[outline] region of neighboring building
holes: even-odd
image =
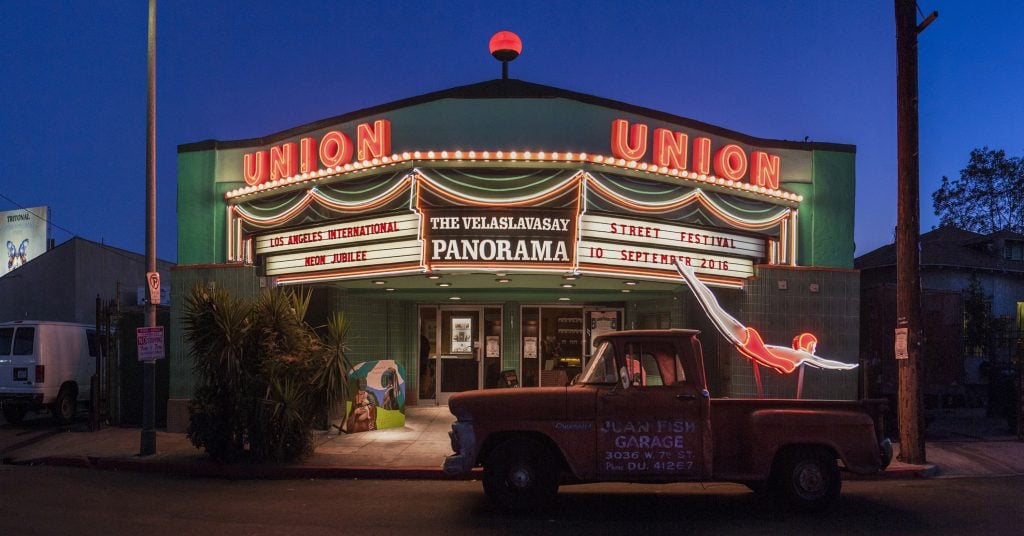
[[[96,298],[114,301],[119,290],[122,307],[128,308],[137,306],[138,287],[145,287],[146,262],[143,255],[75,237],[49,250],[0,278],[0,322],[25,319],[73,322],[96,324]],[[171,263],[158,260],[158,268],[165,286],[169,285]]]
[[[112,324],[115,329],[120,325],[121,335],[108,345],[107,362],[101,364],[101,396],[108,397],[109,416],[115,424],[138,424],[141,420],[142,382],[141,368],[136,357],[134,328],[143,324],[141,301],[145,294],[139,291],[146,288],[146,260],[144,255],[75,237],[29,260],[0,279],[0,322],[16,320],[42,320],[72,322],[97,325],[97,298],[103,301],[101,326]],[[164,360],[157,363],[157,422],[164,422],[167,396],[169,363]],[[163,283],[163,304],[167,305],[172,263],[157,260],[157,267]],[[159,315],[161,324],[166,324],[167,308],[162,306]]]
[[[988,387],[990,371],[1008,366],[1019,358],[1019,339],[1024,308],[1024,235],[1005,231],[984,235],[945,225],[920,236],[920,265],[922,300],[924,387],[926,408],[983,407],[990,395]],[[895,397],[897,390],[896,365],[893,352],[896,321],[896,246],[889,244],[857,258],[854,265],[861,270],[861,359],[865,367],[865,394],[875,397],[882,396]],[[991,313],[1002,327],[986,347],[965,342],[965,295],[974,280],[982,294],[988,300]]]
[[[316,326],[332,311],[343,311],[350,322],[351,361],[396,358],[408,372],[410,403],[444,404],[451,392],[505,386],[504,378],[515,376],[522,387],[563,385],[587,364],[594,334],[617,328],[702,327],[710,387],[716,396],[770,395],[815,397],[855,398],[857,371],[821,371],[787,375],[756,369],[717,334],[670,262],[676,258],[688,260],[730,313],[762,333],[766,342],[786,346],[801,331],[817,333],[819,355],[851,363],[857,362],[860,288],[853,262],[855,147],[848,145],[763,139],[659,111],[546,86],[506,79],[453,88],[342,115],[254,139],[190,143],[178,148],[178,209],[178,266],[173,272],[172,331],[180,338],[182,296],[196,284],[217,285],[246,296],[274,286],[299,285],[314,290],[309,320]],[[173,341],[171,405],[183,416],[195,382],[183,339]]]

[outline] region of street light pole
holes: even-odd
[[[152,273],[156,272],[156,120],[156,0],[149,0],[147,62],[147,124],[146,147],[146,260],[147,272]],[[144,360],[143,365],[143,398],[142,427],[140,443],[140,456],[156,454],[155,409],[156,366],[154,360]],[[146,327],[156,327],[156,304],[150,299],[146,306]]]
[[[922,464],[926,462],[923,428],[921,377],[923,373],[920,344],[922,339],[921,318],[919,255],[920,212],[919,203],[918,47],[917,35],[938,16],[934,11],[921,25],[917,25],[915,0],[895,0],[897,64],[898,212],[896,240],[897,329],[906,329],[906,357],[898,361],[899,388],[898,395],[898,409],[900,449],[899,460],[911,464]]]

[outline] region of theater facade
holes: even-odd
[[[309,321],[315,325],[337,310],[346,313],[353,362],[393,358],[404,366],[410,404],[444,404],[450,394],[470,389],[566,385],[587,362],[595,335],[617,329],[683,327],[701,329],[710,389],[715,396],[854,398],[859,390],[856,371],[800,370],[799,374],[781,374],[754,366],[716,332],[675,269],[677,259],[692,268],[726,310],[745,324],[756,327],[767,342],[786,346],[796,333],[811,332],[818,338],[818,355],[855,364],[858,356],[859,282],[853,263],[855,148],[849,145],[764,139],[648,108],[516,80],[500,79],[409,98],[246,140],[193,142],[178,148],[178,266],[172,277],[174,320],[170,411],[182,412],[195,384],[179,319],[183,294],[195,284],[218,285],[244,296],[277,286],[300,286],[313,290]]]

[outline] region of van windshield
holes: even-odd
[[[0,328],[0,356],[6,356],[11,354],[11,351],[14,328]]]
[[[13,350],[13,355],[33,355],[34,335],[34,327],[19,327],[16,331],[14,339]]]

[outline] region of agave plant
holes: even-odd
[[[254,458],[278,461],[288,461],[311,451],[309,401],[311,394],[308,384],[300,378],[286,376],[269,378],[267,397],[258,401],[254,408],[256,410],[255,421],[259,425],[253,427],[250,438],[250,446]]]
[[[347,359],[349,326],[343,312],[337,312],[328,318],[326,329],[320,340],[322,350],[321,355],[322,363],[314,379],[314,383],[320,394],[321,407],[326,410],[330,420],[332,411],[336,410],[348,397],[348,372],[351,366]]]
[[[226,291],[219,289],[207,289],[197,284],[186,298],[186,312],[184,320],[185,337],[191,342],[191,354],[196,372],[207,384],[229,389],[237,389],[250,326],[249,319],[251,308],[240,300],[232,298]]]
[[[246,342],[250,332],[250,308],[240,300],[234,299],[225,291],[210,289],[197,285],[186,298],[184,325],[185,335],[190,342],[194,368],[200,380],[190,407],[190,423],[186,433],[193,444],[206,450],[214,460],[226,462],[234,461],[243,455],[246,429],[241,397],[244,386],[243,364],[246,357]]]

